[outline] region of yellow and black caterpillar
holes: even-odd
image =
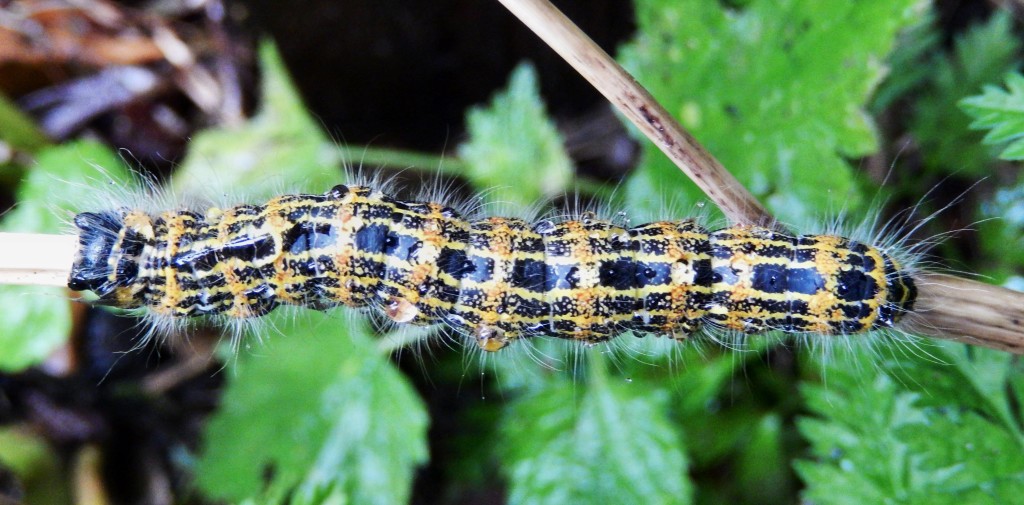
[[[211,208],[202,214],[182,209],[153,215],[137,210],[80,213],[73,220],[79,231],[79,248],[68,284],[72,290],[92,290],[102,303],[123,308],[146,308],[156,317],[181,318],[214,314],[239,319],[260,317],[282,304],[321,308],[378,306],[394,322],[422,325],[443,324],[474,337],[482,349],[494,351],[519,338],[543,335],[596,343],[629,331],[684,338],[705,325],[746,333],[776,330],[793,333],[854,334],[892,326],[913,307],[916,291],[912,278],[890,255],[876,247],[834,235],[792,235],[760,227],[734,226],[711,232],[690,220],[657,222],[626,228],[588,215],[562,222],[496,217],[467,220],[454,209],[438,203],[401,201],[369,187],[339,185],[322,195],[283,195],[260,205],[241,205],[226,209]]]

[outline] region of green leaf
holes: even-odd
[[[50,144],[50,140],[36,125],[32,119],[24,114],[6,95],[0,92],[0,125],[4,125],[0,130],[0,140],[14,148],[30,151],[40,150]]]
[[[973,351],[961,352],[962,343],[931,349],[931,356],[905,356],[870,375],[864,368],[878,367],[877,356],[862,357],[851,363],[835,363],[825,366],[826,382],[821,385],[805,385],[803,390],[809,406],[821,418],[800,420],[799,429],[810,442],[816,462],[798,461],[795,468],[807,484],[804,499],[823,504],[883,503],[1005,503],[1024,492],[1024,446],[1014,419],[1000,419],[1000,411],[1005,408],[1009,359],[986,353],[975,355]],[[922,374],[920,368],[906,368],[914,363],[929,363],[946,371],[948,386],[936,381],[933,374]],[[943,358],[953,359],[953,366],[934,361]],[[906,376],[894,378],[893,371],[900,371]],[[921,394],[907,389],[921,389]]]
[[[244,125],[207,130],[197,134],[191,144],[188,156],[174,176],[173,186],[176,193],[203,196],[213,200],[235,203],[244,195],[247,200],[256,201],[276,195],[285,189],[322,193],[339,183],[341,175],[337,168],[341,154],[327,139],[317,123],[306,110],[274,45],[265,41],[260,47],[260,62],[263,73],[262,104],[258,114]],[[243,192],[233,188],[245,188]]]
[[[206,445],[197,466],[198,486],[211,496],[236,501],[265,492],[268,497],[290,492],[296,503],[317,503],[324,496],[344,497],[343,503],[407,503],[415,469],[427,459],[426,437],[427,417],[423,404],[405,379],[379,351],[361,325],[350,326],[348,322],[319,313],[302,313],[302,323],[280,323],[279,331],[251,356],[241,356],[231,372],[222,407],[207,426]]]
[[[119,186],[127,183],[130,177],[122,162],[106,147],[94,142],[78,142],[40,150],[35,166],[17,190],[17,207],[4,217],[0,230],[7,232],[59,233],[68,231],[65,223],[78,211],[85,210],[91,204],[109,205],[103,198],[94,194],[97,183]],[[70,309],[65,288],[5,285],[0,287],[0,327],[4,328],[0,335],[0,370],[19,371],[40,362],[66,341],[71,330]]]
[[[671,415],[677,424],[686,427],[686,444],[693,467],[709,467],[743,449],[755,426],[750,420],[760,415],[751,404],[736,398],[730,387],[739,371],[755,365],[768,339],[752,339],[747,349],[752,352],[734,353],[718,348],[710,348],[694,342],[679,343],[674,341],[649,336],[632,343],[627,355],[616,366],[624,376],[635,382],[658,385],[672,392]]]
[[[573,168],[556,127],[548,117],[539,94],[536,72],[530,64],[521,64],[513,71],[507,90],[496,95],[488,108],[473,108],[467,114],[466,119],[469,141],[459,147],[459,156],[466,164],[466,176],[475,187],[487,189],[490,201],[515,203],[525,207],[542,200],[562,195],[572,182]]]
[[[621,51],[620,59],[649,90],[755,195],[765,200],[775,215],[790,223],[801,223],[825,209],[841,204],[853,211],[860,203],[853,172],[845,158],[863,156],[876,150],[875,130],[863,107],[885,71],[879,63],[892,48],[897,33],[918,18],[923,3],[918,0],[884,0],[821,2],[814,0],[754,0],[741,10],[725,10],[719,3],[694,0],[646,0],[637,2],[638,36]],[[705,198],[651,143],[644,141],[644,161],[628,182],[627,191],[637,186],[684,192],[691,203]],[[652,205],[650,198],[630,198],[630,208],[644,209]]]
[[[1009,374],[1011,391],[1016,405],[1024,405],[1024,360],[1016,359],[1012,364],[1010,375]]]
[[[1021,46],[1012,31],[1012,23],[1007,13],[999,12],[986,23],[974,26],[956,41],[954,54],[947,56],[940,56],[931,64],[935,68],[932,86],[919,100],[916,106],[917,110],[911,125],[911,130],[919,141],[926,166],[934,171],[964,175],[987,175],[989,164],[992,158],[991,149],[981,144],[981,134],[970,130],[970,118],[957,107],[961,100],[976,93],[984,85],[992,82],[1020,66],[1019,54]]]
[[[1024,453],[1019,440],[996,423],[974,412],[962,412],[952,409],[928,409],[923,426],[906,426],[898,434],[907,441],[910,452],[920,463],[920,480],[915,483],[921,495],[917,501],[921,503],[936,503],[933,496],[942,495],[942,502],[953,505],[982,503],[1001,504],[1018,502],[1024,489]]]
[[[921,396],[919,405],[939,408],[950,405],[973,409],[989,418],[1002,423],[1005,429],[1016,437],[1024,444],[1024,434],[1015,420],[1012,405],[1014,401],[1009,396],[1008,383],[1013,356],[1005,352],[966,345],[949,341],[923,342],[919,348],[905,350],[905,354],[886,363],[887,372],[908,390],[918,392]]]
[[[969,127],[978,130],[991,130],[984,136],[983,143],[990,145],[1009,144],[1000,155],[1001,159],[1014,160],[1024,159],[1024,76],[1018,73],[1011,73],[1006,76],[1006,89],[986,85],[982,94],[966,98],[960,102],[961,108],[975,119]]]
[[[925,418],[923,412],[914,408],[915,394],[900,392],[891,379],[884,375],[858,380],[854,371],[846,371],[838,367],[829,367],[828,384],[805,386],[804,392],[809,408],[826,419],[802,419],[799,423],[800,432],[809,440],[817,463],[798,461],[795,468],[807,484],[803,499],[823,504],[884,503],[888,497],[906,495],[906,466],[911,465],[908,444],[896,436],[896,430],[905,424],[920,424]]]
[[[132,178],[123,161],[105,146],[96,142],[82,141],[42,150],[36,158],[36,163],[18,189],[16,196],[19,205],[3,220],[3,231],[47,233],[58,233],[67,231],[67,221],[76,213],[91,205],[109,204],[108,195],[96,195],[105,186],[110,187],[109,193],[118,193],[122,187],[131,183]]]
[[[608,380],[602,369],[593,372],[585,388],[565,382],[553,382],[543,393],[514,400],[502,418],[500,447],[503,468],[509,480],[509,503],[652,503],[690,503],[693,490],[687,475],[687,463],[680,437],[665,413],[669,395],[652,384],[642,384],[638,381],[620,383]],[[591,367],[604,367],[603,363],[590,362]]]

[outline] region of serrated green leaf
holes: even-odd
[[[920,142],[926,166],[933,171],[963,175],[987,175],[988,164],[992,158],[991,149],[981,144],[981,134],[970,130],[970,119],[957,106],[964,98],[976,93],[978,89],[1020,66],[1020,44],[1011,31],[1012,25],[1009,15],[1000,11],[986,23],[974,26],[956,41],[953,55],[937,57],[932,65],[935,69],[931,87],[918,101],[914,118],[911,123],[911,130]]]
[[[553,383],[543,393],[513,401],[502,419],[500,449],[503,468],[508,478],[510,503],[562,504],[570,503],[691,503],[692,488],[686,473],[687,465],[681,438],[665,414],[668,397],[665,392],[637,381],[622,383],[610,381],[599,372],[593,372],[584,392],[579,384]],[[589,366],[604,366],[593,362]]]
[[[496,202],[511,202],[525,207],[540,201],[564,194],[572,181],[573,173],[572,163],[565,151],[562,140],[555,126],[548,117],[539,94],[536,72],[530,64],[521,64],[513,71],[507,90],[495,96],[488,108],[473,108],[467,113],[466,120],[470,140],[459,147],[459,156],[466,164],[464,176],[476,187],[486,189],[488,198]]]
[[[1009,160],[1024,160],[1024,142],[1013,142],[997,155],[1002,159]]]
[[[723,9],[717,2],[664,0],[646,0],[637,3],[638,37],[622,50],[620,59],[649,90],[754,194],[764,199],[776,216],[791,223],[802,223],[822,209],[841,201],[848,210],[855,210],[860,201],[851,167],[843,158],[867,155],[876,148],[874,127],[862,107],[885,72],[880,62],[893,45],[896,34],[919,17],[922,3],[917,0],[889,0],[818,2],[813,0],[753,1],[740,11]],[[631,177],[649,180],[644,186],[684,191],[692,202],[705,198],[646,140],[642,165]],[[631,209],[651,206],[649,198],[629,198]]]
[[[1003,503],[1011,496],[1024,492],[1024,445],[1014,420],[1001,417],[1009,408],[1006,402],[1009,357],[962,351],[963,344],[952,344],[928,349],[929,355],[907,355],[878,369],[877,356],[859,359],[856,366],[835,364],[826,365],[827,381],[824,385],[806,385],[803,391],[810,407],[822,419],[803,419],[798,426],[810,442],[817,462],[799,461],[796,468],[808,486],[803,497],[815,503],[951,503]],[[932,374],[921,373],[931,365],[944,371],[946,385]],[[862,369],[866,367],[877,367],[873,378]]]
[[[884,375],[858,380],[853,372],[831,366],[827,385],[805,386],[804,394],[811,410],[826,418],[827,422],[804,419],[798,425],[802,434],[809,440],[817,462],[802,461],[796,462],[796,469],[807,485],[803,495],[806,500],[822,504],[882,503],[890,497],[907,494],[906,469],[910,464],[907,444],[896,436],[896,429],[909,423],[915,424],[924,421],[924,413],[912,407],[917,395],[899,391],[894,382]]]
[[[1024,75],[1013,73],[1006,75],[1006,89],[986,85],[982,94],[963,99],[958,105],[974,119],[969,128],[977,130],[990,130],[984,137],[983,142],[990,145],[1009,144],[999,156],[1003,159],[1012,160],[1024,159]]]
[[[18,206],[4,217],[0,230],[7,232],[59,233],[67,231],[64,223],[89,203],[98,203],[103,200],[91,194],[97,182],[123,184],[130,179],[123,163],[106,147],[94,142],[79,142],[40,150],[36,163],[16,192]],[[43,360],[68,339],[71,327],[70,312],[66,290],[52,287],[0,285],[0,326],[5,329],[0,334],[0,370],[15,371],[24,369]]]
[[[205,435],[206,445],[197,467],[198,484],[208,495],[236,501],[265,492],[271,497],[288,491],[297,502],[316,503],[319,496],[343,496],[348,503],[403,503],[408,500],[414,469],[426,460],[426,436],[427,418],[424,406],[407,381],[376,348],[361,326],[318,313],[303,313],[301,323],[288,322],[252,356],[242,356],[230,376],[222,407],[210,422]]]
[[[941,502],[953,505],[968,503],[975,504],[1003,504],[1018,501],[1024,489],[1024,450],[1017,439],[998,424],[973,412],[960,412],[950,409],[926,410],[926,419],[923,426],[906,426],[898,434],[907,441],[910,454],[920,462],[920,480],[913,483],[922,490],[919,503],[938,503],[929,496],[941,496]]]
[[[190,146],[188,157],[175,173],[173,188],[176,193],[202,196],[215,201],[231,200],[240,201],[241,194],[251,201],[268,198],[286,189],[322,193],[340,181],[340,153],[328,140],[313,117],[307,112],[273,43],[265,42],[260,47],[260,63],[263,74],[262,103],[258,114],[243,125],[203,131],[196,135]]]
[[[940,407],[951,405],[972,409],[1002,423],[1005,429],[1024,443],[1024,436],[1014,418],[1012,403],[1007,386],[1013,356],[1005,352],[971,346],[949,341],[929,342],[919,349],[912,349],[904,355],[885,364],[888,373],[909,390],[918,392],[922,397],[917,403],[922,406]]]
[[[661,385],[673,395],[670,412],[677,425],[686,427],[686,444],[693,467],[708,467],[740,450],[756,425],[749,421],[761,415],[747,402],[739,402],[727,392],[738,371],[754,363],[768,345],[768,339],[755,339],[751,341],[748,352],[741,353],[704,349],[693,343],[680,343],[663,339],[648,337],[640,340],[648,345],[635,346],[623,363],[617,365],[624,375],[636,381]],[[668,351],[660,360],[651,362],[659,353]],[[742,490],[737,486],[733,490]]]

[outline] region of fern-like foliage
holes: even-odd
[[[1014,72],[1007,75],[1005,79],[1005,88],[990,85],[985,86],[982,94],[966,98],[960,102],[960,107],[975,119],[969,126],[977,130],[989,130],[982,141],[989,145],[1007,145],[998,156],[1006,160],[1024,160],[1024,75]]]
[[[991,149],[980,143],[981,135],[968,128],[969,118],[956,108],[958,102],[976,91],[982,86],[1019,67],[1020,44],[1011,33],[1012,23],[1006,14],[997,14],[986,22],[972,26],[956,40],[952,53],[935,55],[928,65],[933,68],[927,86],[914,106],[915,111],[909,127],[920,144],[926,168],[937,174],[956,174],[981,177],[988,174],[992,157]]]

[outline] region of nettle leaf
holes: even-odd
[[[649,337],[628,341],[629,349],[616,367],[626,378],[643,383],[657,384],[671,394],[670,414],[677,424],[686,428],[685,444],[693,467],[709,467],[734,452],[750,449],[746,444],[758,426],[750,420],[760,416],[749,403],[737,400],[732,389],[738,372],[752,366],[762,356],[761,351],[770,346],[770,339],[760,338],[750,339],[745,348],[748,352],[735,353],[715,346],[709,348],[705,343],[687,342],[680,343],[667,338]]]
[[[490,201],[510,202],[526,206],[563,194],[572,181],[573,175],[572,163],[565,151],[562,139],[553,123],[547,116],[544,104],[539,94],[536,72],[530,64],[521,64],[513,71],[507,90],[496,95],[487,108],[473,108],[467,114],[466,119],[469,141],[458,148],[459,156],[466,164],[465,176],[475,187],[487,189]]]
[[[1024,177],[1015,184],[1000,188],[982,203],[980,211],[982,221],[978,224],[979,234],[983,248],[988,254],[988,274],[998,279],[1003,279],[1020,271],[1024,264]],[[970,125],[971,129],[989,130],[982,141],[989,146],[1005,146],[998,156],[1006,160],[1024,160],[1024,75],[1014,72],[1005,76],[1006,89],[989,85],[985,86],[982,94],[966,98],[959,103],[960,107],[975,120]]]
[[[983,85],[993,82],[1020,66],[1020,43],[1012,32],[1012,23],[1008,14],[999,12],[986,23],[974,26],[956,41],[953,55],[937,57],[934,63],[934,77],[931,87],[918,101],[911,129],[920,143],[926,166],[933,170],[971,175],[987,175],[987,169],[992,157],[990,148],[981,144],[981,133],[971,131],[970,119],[957,105],[966,97],[976,94]]]
[[[913,483],[921,503],[938,503],[933,499],[937,494],[943,497],[941,502],[957,505],[966,503],[977,504],[989,503],[995,505],[1019,501],[1024,488],[1024,447],[1021,439],[1014,436],[998,423],[971,411],[961,412],[954,409],[928,409],[923,426],[906,426],[900,430],[899,436],[907,441],[910,452],[920,463],[920,480]]]
[[[1013,356],[1005,352],[966,345],[949,341],[933,341],[924,343],[917,349],[903,350],[906,354],[885,363],[887,373],[910,391],[920,393],[919,405],[940,408],[953,405],[974,410],[992,420],[1003,424],[1004,428],[1024,440],[1024,434],[1014,418],[1013,401],[1009,396],[1008,384]]]
[[[894,500],[901,503],[1005,503],[1008,497],[1024,492],[1024,442],[1007,397],[1011,358],[1000,353],[951,343],[928,349],[926,354],[908,355],[880,365],[876,356],[861,357],[854,367],[847,363],[825,365],[825,385],[805,385],[804,394],[810,407],[820,418],[800,420],[799,429],[811,443],[816,462],[798,461],[796,467],[808,486],[803,496],[811,502],[828,504],[877,503]],[[864,368],[883,366],[873,377],[864,373]],[[928,366],[944,370],[945,376],[928,373]]]
[[[960,107],[974,119],[969,128],[977,130],[991,130],[984,136],[983,143],[990,145],[1010,144],[1000,153],[999,158],[1010,160],[1024,160],[1024,76],[1015,72],[1007,75],[1005,79],[1007,89],[986,85],[982,94],[966,98],[960,101]]]
[[[648,89],[753,193],[765,200],[777,217],[797,224],[827,208],[855,209],[860,202],[850,164],[843,158],[863,156],[876,150],[875,130],[863,107],[886,70],[880,64],[893,45],[897,33],[919,17],[924,4],[918,0],[886,0],[819,2],[812,0],[754,0],[741,10],[724,9],[719,3],[694,0],[645,0],[637,3],[638,37],[621,51],[621,60]],[[690,201],[703,200],[703,195],[650,143],[644,142],[645,160],[627,184],[684,191]],[[652,202],[630,201],[631,208],[650,206]]]
[[[7,232],[62,233],[68,231],[66,223],[77,212],[102,201],[91,188],[98,183],[118,185],[125,184],[130,178],[123,162],[106,147],[100,144],[86,141],[41,150],[32,168],[16,192],[17,206],[4,217],[0,230]],[[4,285],[0,287],[0,303],[4,308],[0,313],[0,350],[0,369],[13,372],[26,368],[41,361],[68,339],[71,325],[66,289],[53,287]]]
[[[670,395],[653,384],[639,381],[616,382],[603,375],[604,371],[593,371],[586,385],[567,382],[554,382],[540,394],[513,400],[502,417],[500,450],[503,468],[508,480],[510,503],[560,504],[566,503],[691,503],[693,489],[687,474],[687,462],[677,429],[664,412]],[[588,366],[597,367],[605,364],[591,362]]]
[[[391,504],[408,502],[414,470],[427,459],[425,407],[405,377],[379,351],[361,325],[320,313],[302,313],[302,322],[281,322],[277,333],[263,345],[252,350],[253,356],[241,356],[230,373],[222,407],[207,426],[204,449],[196,468],[199,487],[210,496],[235,501],[264,493],[264,497],[288,495],[297,503],[317,503],[320,497],[333,496],[336,502]]]
[[[307,111],[275,46],[267,41],[259,46],[260,64],[263,75],[261,91],[262,103],[259,111],[252,119],[237,127],[227,127],[199,132],[191,143],[188,156],[175,174],[173,188],[176,193],[202,197],[214,201],[227,201],[232,204],[242,200],[257,201],[288,191],[325,192],[339,182],[340,174],[336,167],[340,161],[340,151],[328,140],[316,121]],[[244,193],[232,188],[245,188]]]
[[[924,413],[912,405],[918,395],[900,391],[894,382],[884,374],[858,380],[854,371],[844,371],[838,367],[828,367],[829,376],[826,385],[806,385],[803,389],[809,408],[824,419],[801,419],[798,424],[801,433],[808,439],[817,462],[796,461],[796,470],[807,484],[803,497],[813,503],[832,504],[882,503],[891,496],[906,495],[906,472],[912,463],[907,444],[896,435],[896,429],[906,424],[920,424],[925,418]]]

